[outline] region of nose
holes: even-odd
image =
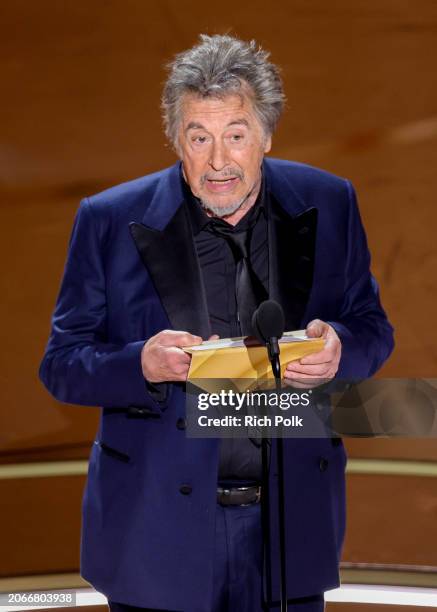
[[[212,145],[211,155],[210,159],[209,164],[213,170],[218,171],[222,170],[228,163],[228,157],[226,147],[224,143],[220,141],[214,141]]]

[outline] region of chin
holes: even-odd
[[[232,201],[228,203],[224,204],[223,202],[219,204],[219,203],[212,202],[203,198],[200,199],[203,208],[214,214],[215,216],[220,217],[224,217],[229,216],[235,213],[242,205],[245,201],[247,197],[243,197],[236,201]]]

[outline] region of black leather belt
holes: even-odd
[[[261,486],[253,485],[255,486],[228,487],[230,488],[220,487],[217,488],[217,502],[223,506],[245,506],[260,502],[261,496]]]

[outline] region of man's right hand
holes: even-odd
[[[200,344],[203,341],[201,337],[185,332],[170,330],[163,330],[149,339],[145,344],[142,350],[141,357],[142,372],[144,376],[149,382],[154,383],[169,381],[186,381],[192,356],[183,351],[181,347]]]

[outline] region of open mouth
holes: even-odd
[[[236,177],[229,177],[231,178],[221,179],[208,179],[207,178],[208,182],[219,184],[227,183],[235,181],[238,178]]]
[[[207,179],[207,183],[209,188],[216,191],[221,190],[225,190],[230,188],[240,179],[237,177],[229,177],[221,179]]]

